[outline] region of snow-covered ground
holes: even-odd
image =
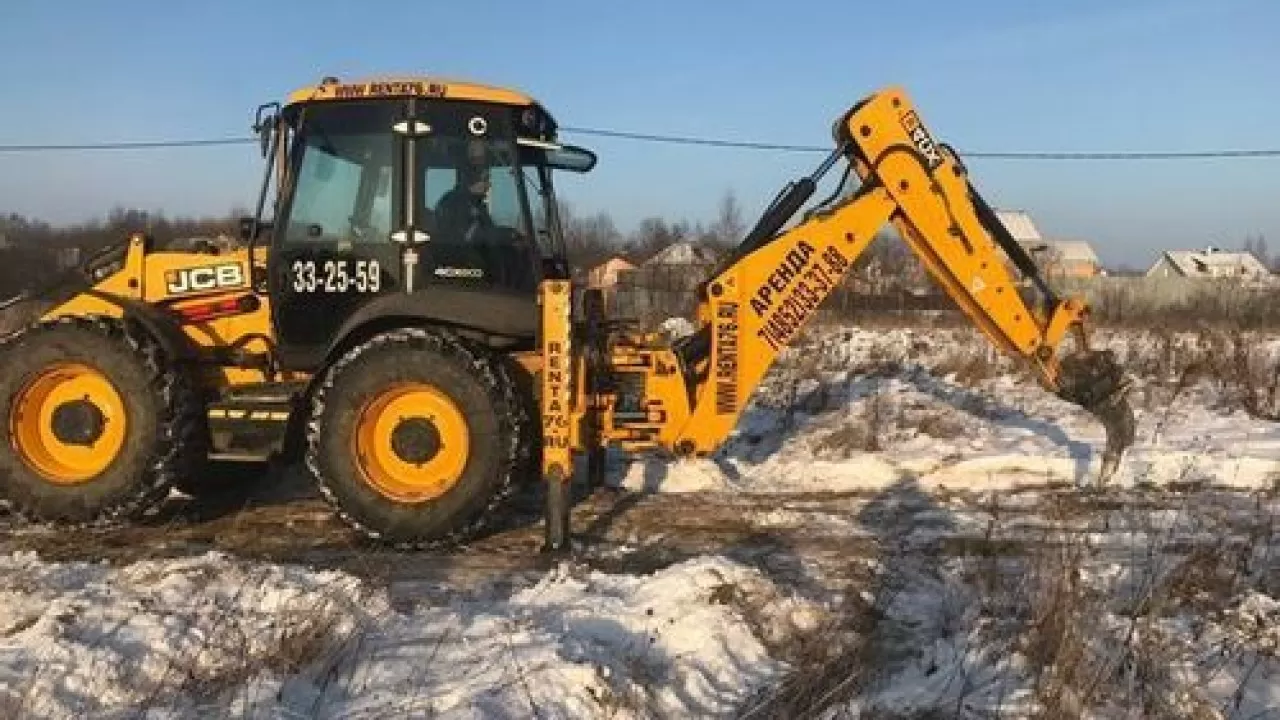
[[[7,587],[0,589],[0,684],[10,696],[0,701],[3,717],[132,717],[144,707],[151,717],[599,717],[614,707],[642,708],[667,717],[688,711],[726,713],[742,702],[746,692],[777,679],[785,668],[770,656],[769,645],[815,627],[820,608],[786,596],[758,572],[714,556],[692,560],[643,577],[613,576],[563,566],[505,599],[395,608],[386,593],[349,575],[250,563],[211,553],[180,561],[141,562],[117,569],[90,563],[46,564],[26,554],[0,559]]]
[[[680,717],[1021,718],[1052,710],[1059,717],[1280,718],[1280,563],[1276,562],[1280,427],[1243,409],[1237,384],[1208,374],[1180,388],[1181,370],[1224,355],[1191,336],[1111,334],[1103,338],[1137,373],[1138,441],[1108,488],[1090,488],[1103,440],[1096,420],[1016,376],[970,330],[842,330],[818,333],[814,343],[788,352],[722,454],[696,462],[614,457],[610,485],[653,502],[657,519],[600,552],[565,562],[517,587],[407,600],[370,576],[210,554],[126,563],[54,562],[24,550],[0,557],[0,717],[446,717]],[[664,543],[717,508],[730,516],[736,539],[645,570],[593,563]],[[1264,369],[1278,344],[1262,338],[1255,346]]]
[[[617,482],[626,489],[670,492],[719,491],[771,493],[866,490],[889,487],[908,478],[925,488],[982,491],[1062,484],[1087,487],[1096,478],[1106,437],[1098,421],[1080,408],[1045,392],[1027,377],[992,371],[990,377],[962,378],[988,368],[1012,369],[1007,359],[996,356],[972,330],[874,332],[847,328],[794,351],[759,394],[765,399],[745,415],[724,451],[713,459],[670,462],[665,460],[631,463]],[[1263,488],[1280,483],[1280,425],[1252,417],[1243,407],[1223,407],[1223,389],[1208,380],[1175,394],[1176,378],[1139,374],[1134,400],[1139,431],[1137,441],[1110,484],[1117,486],[1185,484],[1206,481],[1218,487]],[[1186,346],[1180,359],[1164,360],[1154,337],[1101,336],[1130,367],[1178,366],[1200,359]],[[1274,363],[1275,343],[1258,343],[1257,348]]]

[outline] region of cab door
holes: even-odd
[[[378,102],[320,103],[305,108],[292,155],[292,186],[282,206],[282,222],[277,221],[268,268],[273,314],[279,358],[287,368],[309,370],[321,365],[330,340],[347,319],[362,306],[384,294],[400,292],[401,247],[391,239],[400,210],[395,180],[401,168],[392,127],[405,111],[403,104],[383,100]]]

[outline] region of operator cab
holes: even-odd
[[[283,108],[258,110],[264,155],[272,155],[278,176],[267,276],[279,353],[286,365],[305,369],[320,365],[333,344],[357,325],[390,315],[419,317],[469,329],[507,347],[531,347],[537,327],[536,296],[541,280],[567,278],[569,270],[552,185],[552,170],[589,171],[596,161],[592,152],[556,142],[556,122],[533,98],[502,88],[425,79],[342,82],[331,78],[293,93]],[[255,217],[246,235],[255,237],[261,224]],[[265,202],[271,171],[270,167],[262,190]]]

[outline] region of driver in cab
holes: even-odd
[[[468,163],[459,168],[454,187],[441,198],[436,209],[438,228],[446,236],[470,243],[480,238],[495,226],[487,204],[487,198],[490,188],[490,170],[487,166]]]

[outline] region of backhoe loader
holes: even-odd
[[[1101,473],[1109,477],[1135,435],[1126,376],[1110,353],[1089,348],[1086,303],[1057,295],[976,190],[960,157],[929,130],[903,88],[886,86],[857,102],[832,125],[833,149],[811,174],[789,184],[697,290],[696,333],[674,342],[608,316],[598,292],[576,288],[566,258],[552,182],[561,172],[588,173],[597,161],[592,151],[560,141],[555,118],[534,98],[508,88],[428,77],[386,77],[345,81],[330,77],[258,109],[254,124],[266,164],[255,213],[241,221],[241,248],[169,251],[140,233],[102,251],[38,296],[48,311],[0,344],[0,415],[8,424],[8,442],[0,445],[0,498],[14,512],[38,522],[80,524],[137,519],[175,488],[195,494],[213,491],[227,465],[284,456],[299,459],[337,514],[369,538],[400,548],[419,548],[466,541],[523,480],[545,481],[545,549],[569,548],[569,487],[578,455],[592,484],[600,483],[606,447],[683,456],[712,454],[728,436],[776,358],[808,323],[883,226],[892,226],[958,307],[1001,350],[1026,362],[1045,389],[1092,412],[1108,431]],[[806,208],[824,176],[839,166],[846,189]],[[1029,283],[1035,302],[1019,293]]]

